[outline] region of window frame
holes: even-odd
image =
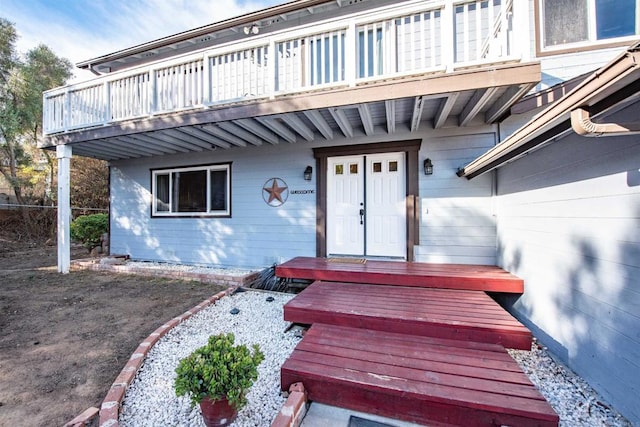
[[[548,56],[599,49],[627,46],[634,42],[640,40],[640,34],[613,38],[601,39],[597,39],[597,24],[594,18],[596,9],[595,0],[587,0],[588,24],[588,40],[548,47],[544,45],[544,19],[543,6],[544,0],[536,0],[534,4],[534,15],[536,56],[541,57]],[[636,14],[640,13],[640,0],[636,0]],[[636,31],[640,32],[640,27]]]
[[[230,161],[227,163],[221,163],[180,167],[158,168],[154,168],[150,169],[151,191],[151,206],[150,213],[152,218],[201,218],[205,217],[218,218],[229,218],[233,215],[231,210],[232,202],[232,190],[231,181],[232,165]],[[202,212],[172,212],[173,199],[172,182],[172,174],[178,172],[193,172],[196,171],[206,171],[206,196],[207,210]],[[211,210],[211,173],[217,171],[226,171],[226,209],[222,210]],[[157,211],[157,175],[169,175],[169,211]]]

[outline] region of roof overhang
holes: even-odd
[[[297,11],[312,10],[313,7],[326,3],[332,3],[327,0],[296,0],[214,23],[124,49],[77,63],[75,67],[92,70],[99,66],[111,63],[158,49],[169,46],[175,47],[184,42],[194,42],[199,39],[221,31],[241,28],[246,25],[251,25],[261,21],[280,16],[285,16]]]
[[[592,128],[590,119],[610,114],[637,100],[640,96],[640,43],[632,46],[613,60],[589,76],[562,98],[542,111],[502,142],[458,171],[458,176],[470,179],[495,169],[573,131],[572,124],[572,112],[576,132],[583,135],[592,132],[603,134],[616,134],[634,132],[638,124],[612,124],[606,127]],[[581,132],[580,121],[583,125]]]

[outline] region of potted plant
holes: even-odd
[[[176,370],[177,376],[175,380],[174,387],[177,396],[189,395],[193,407],[199,403],[205,423],[208,427],[219,426],[225,426],[232,423],[235,419],[239,410],[247,403],[246,394],[258,376],[257,367],[265,357],[257,345],[253,345],[253,352],[245,345],[234,345],[235,336],[231,333],[210,336],[207,344],[180,361]]]

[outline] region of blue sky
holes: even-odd
[[[46,44],[59,56],[64,57],[75,63],[166,36],[274,5],[284,3],[286,0],[0,0],[0,15],[14,23],[20,37],[17,44],[18,51],[23,53],[41,43]],[[81,81],[92,77],[90,72],[76,70],[76,79]]]

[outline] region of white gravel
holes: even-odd
[[[534,344],[531,351],[514,350],[508,349],[509,353],[523,370],[560,417],[560,427],[596,426],[619,427],[632,427],[631,423],[623,417],[608,404],[604,400],[586,381],[577,375],[567,367],[552,357],[546,348]]]
[[[265,292],[249,291],[222,298],[215,304],[204,309],[176,327],[156,343],[126,393],[119,420],[121,426],[186,426],[204,426],[198,406],[191,408],[187,397],[176,397],[173,387],[177,363],[197,348],[205,345],[209,336],[220,333],[233,332],[238,344],[258,344],[265,355],[265,359],[258,368],[259,376],[248,395],[248,403],[239,413],[233,426],[268,426],[281,408],[285,400],[280,393],[280,367],[299,341],[294,332],[284,332],[288,324],[283,319],[283,305],[294,295]],[[235,315],[230,314],[231,308],[237,308],[241,311]],[[267,296],[273,296],[275,300],[271,302],[266,301]]]
[[[126,393],[119,420],[121,426],[204,426],[198,406],[191,408],[187,397],[176,398],[173,388],[176,366],[180,360],[205,343],[211,334],[234,332],[237,343],[258,344],[265,355],[265,359],[259,367],[259,377],[248,395],[248,405],[240,411],[233,426],[269,426],[286,399],[280,393],[280,367],[301,338],[294,331],[284,332],[288,325],[283,319],[283,306],[293,295],[267,292],[247,291],[223,298],[213,305],[204,309],[172,330],[155,345]],[[538,388],[559,415],[561,427],[596,426],[631,427],[631,423],[617,413],[581,378],[549,355],[545,348],[534,345],[532,352],[509,350],[511,355]],[[236,315],[229,314],[232,308],[238,308],[241,312]],[[267,296],[273,296],[276,301],[266,302]]]
[[[220,268],[194,265],[180,264],[161,262],[128,260],[126,263],[127,266],[143,269],[167,271],[181,271],[200,274],[222,275],[235,276],[242,276],[253,272],[254,270],[234,268]]]

